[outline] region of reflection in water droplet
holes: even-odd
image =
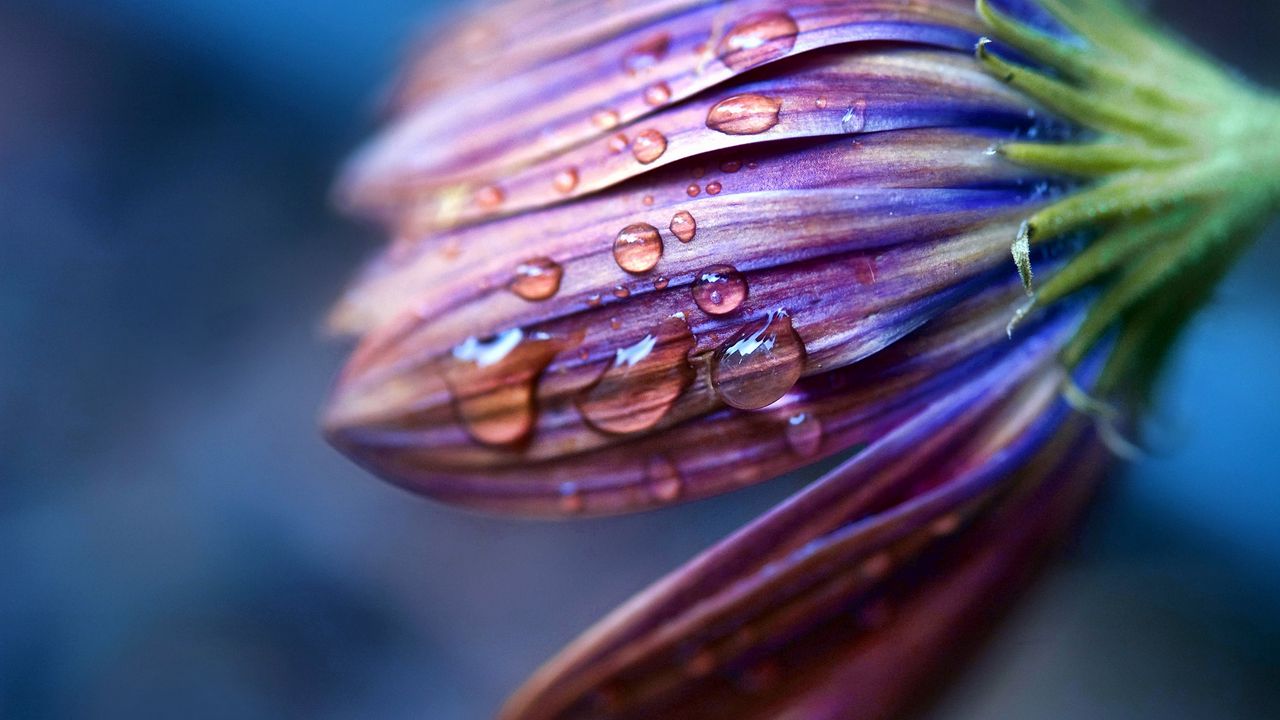
[[[572,167],[563,169],[556,173],[553,180],[553,184],[556,190],[566,194],[572,192],[576,187],[579,181],[579,174],[577,169]]]
[[[698,272],[691,288],[693,298],[700,309],[711,315],[723,315],[735,311],[747,297],[748,289],[747,282],[741,273],[730,265],[715,265]]]
[[[502,203],[505,198],[503,191],[496,185],[491,184],[483,187],[478,190],[475,195],[475,201],[478,206],[484,209],[493,209]]]
[[[688,243],[695,237],[696,231],[696,222],[694,217],[687,211],[680,211],[673,216],[669,226],[670,231],[682,242]]]
[[[723,401],[732,407],[749,410],[765,407],[782,397],[798,380],[803,370],[805,355],[803,343],[793,327],[789,316],[783,309],[768,313],[762,324],[749,325],[727,341],[713,355],[710,374],[712,386]]]
[[[667,148],[667,141],[664,135],[653,129],[649,129],[638,134],[632,144],[632,154],[641,164],[649,164],[660,158]]]
[[[706,190],[709,195],[716,195],[720,193],[722,189],[722,184],[718,181],[712,181],[706,185]]]
[[[613,248],[613,253],[618,266],[630,273],[644,273],[655,267],[663,254],[663,244],[658,229],[646,223],[636,223],[623,228],[616,237]]]
[[[788,443],[794,453],[803,457],[809,457],[817,454],[821,446],[823,430],[820,420],[807,413],[797,413],[789,418],[785,432]]]
[[[517,265],[515,276],[509,287],[518,296],[530,301],[543,300],[554,296],[560,286],[563,270],[559,264],[546,257],[540,257]]]
[[[842,130],[847,133],[856,133],[860,132],[865,128],[866,122],[866,112],[867,104],[865,100],[859,99],[847,109],[841,120]]]
[[[585,503],[582,492],[577,484],[573,482],[563,482],[559,487],[559,499],[558,503],[561,511],[567,514],[573,514],[580,513],[584,508]]]
[[[607,146],[611,154],[620,154],[627,148],[629,141],[627,137],[624,133],[617,133],[608,139]]]
[[[781,100],[756,94],[744,94],[734,96],[721,101],[709,110],[705,123],[708,128],[729,135],[752,135],[762,133],[778,124]]]
[[[649,335],[633,345],[618,349],[613,363],[593,386],[578,398],[577,405],[583,417],[596,428],[609,433],[631,433],[649,429],[658,423],[696,376],[686,357],[695,344],[695,340],[682,313],[663,320]]]
[[[671,99],[672,93],[669,85],[665,82],[659,82],[647,87],[644,92],[644,99],[646,103],[652,106],[658,106],[666,103]]]
[[[753,13],[730,28],[717,45],[716,54],[731,70],[740,71],[774,60],[789,53],[794,46],[799,29],[793,18],[784,11]]]
[[[596,128],[603,130],[608,130],[617,126],[620,122],[620,116],[617,111],[610,109],[596,111],[592,116],[591,121]]]
[[[669,279],[665,277],[658,277],[653,280],[653,285],[656,290],[662,290],[667,288],[669,284]]]
[[[563,345],[542,332],[526,337],[521,329],[511,329],[484,341],[473,337],[453,349],[452,358],[447,360],[443,374],[452,396],[455,414],[473,438],[482,443],[500,445],[521,441],[531,430],[537,417],[533,400],[536,380]]]
[[[648,70],[661,61],[667,54],[670,44],[670,35],[664,31],[649,37],[638,43],[625,53],[622,60],[623,69],[629,74],[633,75]]]
[[[661,502],[672,502],[679,498],[683,491],[683,481],[677,469],[665,456],[655,455],[650,458],[646,468],[645,479],[646,487],[653,498]]]
[[[602,303],[602,299],[601,295],[597,294],[593,294],[586,299],[586,303],[588,307],[599,307]]]

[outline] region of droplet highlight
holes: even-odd
[[[786,311],[780,309],[770,313],[761,321],[745,327],[721,346],[712,357],[710,375],[712,387],[725,403],[738,409],[751,410],[767,407],[787,393],[800,378],[805,360],[805,348]]]
[[[536,419],[534,393],[536,380],[561,348],[562,343],[543,333],[536,333],[527,337],[521,329],[513,329],[483,340],[472,337],[455,348],[444,369],[443,376],[452,396],[455,415],[473,438],[484,444],[505,445],[523,440],[532,429]]]
[[[548,299],[558,292],[563,274],[563,267],[549,258],[541,257],[517,265],[514,278],[509,285],[512,292],[526,300],[535,301]]]
[[[748,295],[748,286],[745,278],[735,267],[728,265],[715,265],[698,272],[690,291],[694,300],[700,309],[711,315],[725,315],[739,308]]]
[[[743,94],[728,98],[717,103],[709,111],[705,122],[707,127],[721,133],[731,135],[753,135],[763,133],[778,124],[782,100],[757,94]]]
[[[678,314],[664,320],[640,341],[615,351],[615,358],[611,366],[604,371],[598,381],[577,399],[577,406],[584,419],[595,428],[608,433],[621,434],[639,432],[653,427],[660,421],[694,380],[695,373],[688,361],[688,354],[696,342],[683,314]]]
[[[662,255],[663,245],[659,231],[651,225],[644,223],[636,223],[623,228],[615,238],[613,252],[616,263],[625,271],[636,274],[647,272],[656,266]]]

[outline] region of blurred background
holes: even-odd
[[[377,233],[334,217],[325,194],[337,164],[373,127],[375,102],[406,44],[444,8],[431,0],[0,0],[0,578],[0,718],[482,718],[541,661],[618,602],[800,486],[792,477],[737,495],[634,517],[570,523],[535,523],[475,516],[419,500],[363,474],[325,446],[315,430],[315,414],[347,347],[319,332],[322,314],[356,264],[378,245]],[[1273,227],[1196,325],[1170,373],[1158,425],[1162,452],[1116,477],[1076,542],[930,712],[933,718],[1280,718],[1280,337],[1280,233]],[[1153,10],[1256,80],[1280,88],[1280,5],[1270,0],[1163,0]]]

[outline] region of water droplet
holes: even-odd
[[[644,92],[644,99],[646,103],[652,106],[659,106],[665,104],[671,99],[672,93],[668,83],[660,81],[647,87]]]
[[[599,307],[602,303],[602,299],[601,295],[597,294],[593,294],[587,298],[586,303],[589,307]]]
[[[785,433],[789,445],[796,454],[803,457],[809,457],[817,454],[821,446],[823,431],[820,420],[807,413],[797,413],[789,418]]]
[[[618,298],[621,299],[629,297],[630,293],[629,289],[626,287],[621,285],[617,285],[613,291],[613,295]]]
[[[562,512],[569,514],[575,514],[579,513],[584,509],[585,503],[582,492],[577,483],[573,482],[562,482],[558,489],[559,497],[558,503]]]
[[[648,70],[660,62],[667,54],[670,44],[670,35],[664,31],[649,37],[638,43],[625,53],[622,60],[623,69],[630,75],[635,75]]]
[[[699,195],[701,191],[701,189],[699,185],[695,183],[691,183],[686,189],[686,194],[690,197],[695,197]]]
[[[741,169],[742,163],[739,161],[726,161],[720,165],[721,171],[730,174],[736,173]]]
[[[452,396],[455,414],[473,438],[482,443],[500,445],[521,441],[532,429],[537,416],[533,400],[535,381],[561,348],[561,343],[542,333],[526,336],[521,329],[511,329],[483,341],[473,337],[455,348],[443,374]]]
[[[610,109],[602,109],[593,114],[591,120],[592,124],[599,129],[604,130],[609,130],[617,127],[621,119],[617,111]]]
[[[824,109],[827,105],[828,102],[826,97],[824,96],[816,99],[815,104],[818,109]]]
[[[782,397],[798,380],[803,370],[805,355],[803,343],[793,327],[789,315],[783,310],[775,310],[759,323],[745,327],[718,349],[712,359],[710,374],[712,386],[723,401],[732,407],[749,410],[765,407]]]
[[[641,164],[649,164],[660,158],[667,148],[667,141],[664,135],[652,128],[639,133],[632,144],[632,154]]]
[[[741,94],[722,100],[709,110],[705,123],[708,128],[724,134],[733,135],[752,135],[762,133],[778,124],[781,100],[756,94]]]
[[[687,211],[680,211],[673,216],[669,226],[670,231],[682,242],[687,243],[694,239],[696,232],[696,222],[694,217]]]
[[[618,317],[614,317],[610,319],[610,328],[615,331],[620,329],[622,325],[621,321]]]
[[[623,228],[616,237],[613,248],[613,254],[618,265],[628,273],[644,273],[655,267],[662,255],[663,245],[659,231],[651,225],[644,223],[636,223]]]
[[[646,486],[651,496],[658,501],[667,503],[675,501],[683,492],[684,484],[678,470],[665,456],[655,455],[650,458],[646,468],[645,479]]]
[[[655,290],[663,290],[667,288],[669,284],[669,279],[665,277],[659,277],[654,279],[653,284]]]
[[[642,203],[646,206],[651,206],[655,203],[655,199],[653,195],[647,195],[642,198]]]
[[[546,257],[541,257],[519,264],[516,269],[515,276],[509,287],[517,296],[531,301],[542,300],[552,297],[559,289],[564,269],[557,263]]]
[[[706,172],[706,168],[702,166],[697,166],[693,168],[692,174],[695,179],[700,179],[705,176]]]
[[[722,189],[722,184],[718,181],[713,181],[708,183],[706,187],[706,192],[710,195],[716,195],[720,193]]]
[[[567,194],[573,191],[576,187],[579,181],[579,174],[577,168],[565,168],[556,173],[553,180],[553,185],[557,191]]]
[[[475,201],[477,205],[483,209],[494,209],[504,201],[505,195],[501,188],[496,185],[491,184],[483,187],[478,190],[475,195]]]
[[[607,147],[611,154],[619,154],[626,150],[629,143],[627,136],[623,133],[618,133],[609,138],[607,143]]]
[[[746,280],[737,269],[729,265],[715,265],[705,269],[698,273],[691,288],[691,292],[698,307],[710,315],[722,315],[730,313],[737,309],[747,297],[748,289]]]
[[[686,357],[696,341],[681,313],[664,320],[640,341],[627,347],[618,349],[613,363],[593,386],[578,398],[577,405],[583,417],[593,426],[605,432],[616,433],[631,433],[649,429],[658,423],[694,379],[695,374]]]
[[[867,104],[865,100],[859,99],[847,109],[841,120],[842,130],[847,133],[855,133],[860,132],[865,128],[866,122],[866,112]]]
[[[716,54],[726,66],[735,71],[742,71],[779,58],[789,53],[794,46],[799,29],[793,18],[784,11],[754,13],[748,16],[730,28],[717,45]]]

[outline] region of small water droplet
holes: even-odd
[[[785,432],[788,443],[794,453],[803,457],[809,457],[817,454],[821,446],[823,431],[821,423],[817,418],[807,413],[797,413],[789,418]]]
[[[655,455],[650,458],[646,468],[645,479],[646,487],[653,498],[661,502],[668,503],[677,500],[683,492],[684,482],[677,469],[665,456]]]
[[[558,505],[563,513],[570,514],[575,514],[579,513],[584,509],[585,503],[583,494],[577,483],[573,482],[562,482],[558,489],[559,495]]]
[[[697,228],[695,218],[687,211],[680,211],[674,215],[669,225],[670,231],[682,242],[687,243],[693,240],[696,234]]]
[[[577,168],[563,168],[554,176],[553,183],[556,190],[562,193],[568,194],[574,190],[579,182],[579,174]]]
[[[660,158],[667,148],[667,141],[664,135],[653,129],[649,129],[638,134],[632,144],[632,154],[641,164],[649,164]]]
[[[559,289],[564,269],[557,263],[546,257],[540,257],[517,265],[514,278],[508,287],[518,296],[530,301],[543,300],[554,296]]]
[[[695,197],[699,195],[701,191],[701,189],[699,185],[695,183],[691,183],[686,189],[686,194],[690,197]]]
[[[823,96],[816,99],[815,104],[817,108],[822,109],[826,108],[828,102],[826,97]]]
[[[739,308],[748,295],[748,285],[743,275],[731,265],[715,265],[704,269],[696,275],[691,291],[694,300],[700,309],[711,315],[725,315]]]
[[[718,181],[713,181],[708,183],[706,187],[706,192],[710,195],[716,195],[720,193],[722,189],[722,184]]]
[[[657,424],[694,379],[695,373],[688,361],[688,354],[696,342],[684,317],[678,314],[664,320],[650,333],[633,345],[618,349],[613,363],[593,386],[578,398],[577,405],[583,417],[593,426],[605,432],[622,434],[646,430]]]
[[[629,142],[627,136],[623,133],[618,133],[608,138],[607,147],[611,154],[619,154],[627,149]]]
[[[658,229],[646,223],[636,223],[623,228],[616,237],[613,248],[613,254],[618,265],[627,272],[639,274],[651,270],[660,260],[663,250],[663,244]]]
[[[478,190],[475,195],[475,201],[478,206],[484,209],[494,209],[504,201],[505,195],[501,188],[496,185],[491,184],[483,187]]]
[[[630,75],[635,75],[648,70],[660,62],[667,54],[670,44],[670,35],[664,31],[653,35],[638,43],[625,53],[622,60],[623,69]]]
[[[646,103],[652,106],[659,106],[665,104],[671,99],[672,93],[669,85],[665,82],[660,81],[647,87],[644,92],[644,99]]]
[[[669,279],[665,277],[659,277],[654,279],[653,285],[656,290],[663,290],[667,288],[669,284]]]
[[[789,315],[783,310],[775,310],[761,321],[747,326],[721,346],[713,355],[710,373],[712,386],[723,401],[732,407],[748,410],[762,408],[776,401],[792,388],[802,373],[805,359],[803,343],[793,327]]]
[[[455,348],[443,374],[452,396],[455,414],[473,438],[482,443],[500,445],[521,441],[532,429],[537,416],[533,400],[536,380],[563,345],[541,332],[527,337],[521,329],[513,329],[484,340],[473,337]]]
[[[621,285],[617,285],[613,291],[613,295],[617,298],[621,299],[629,297],[630,293],[629,289],[626,287]]]
[[[601,130],[609,130],[617,127],[621,119],[617,111],[610,109],[604,109],[596,111],[592,116],[591,121],[594,126]]]
[[[622,325],[621,321],[618,317],[614,317],[610,319],[610,328],[615,331],[620,329]]]
[[[692,174],[695,179],[700,179],[705,176],[706,172],[706,168],[702,166],[697,166],[693,168]]]
[[[865,128],[866,122],[866,112],[867,104],[864,99],[860,99],[848,107],[841,119],[842,130],[847,133],[855,133],[860,132]]]
[[[708,128],[724,134],[733,135],[753,135],[763,133],[778,124],[781,105],[781,100],[757,94],[743,94],[728,98],[717,103],[709,110],[705,123]]]
[[[646,206],[651,206],[655,203],[655,199],[653,195],[647,195],[642,198],[642,203]]]
[[[742,163],[739,161],[726,161],[720,165],[721,171],[730,174],[736,173],[741,169]]]
[[[589,307],[599,307],[602,303],[602,299],[601,295],[597,294],[593,294],[587,298],[586,303]]]
[[[772,61],[789,53],[794,46],[799,29],[794,19],[785,11],[755,13],[748,16],[730,28],[717,45],[716,54],[726,66],[735,71],[742,71]]]

